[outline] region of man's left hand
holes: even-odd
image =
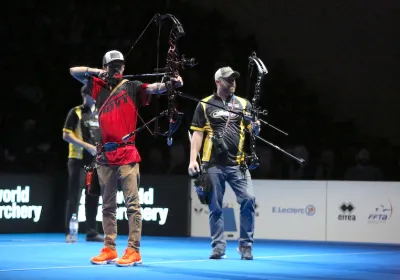
[[[173,82],[175,87],[182,87],[183,85],[183,81],[181,76],[177,76],[176,78],[171,78],[172,83]]]
[[[260,127],[261,123],[260,125],[260,121],[257,120],[256,122],[251,122],[251,128],[254,134],[258,136],[260,132],[261,128]]]

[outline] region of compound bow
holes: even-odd
[[[264,77],[268,72],[266,67],[262,60],[258,58],[255,52],[251,52],[253,53],[249,56],[248,73],[248,79],[249,77],[248,85],[247,100],[250,96],[251,79],[255,67],[257,71],[256,81],[254,87],[254,91],[252,100],[251,104],[252,106],[250,113],[252,123],[253,122],[259,121],[282,133],[283,134],[288,135],[287,133],[271,125],[267,122],[258,117],[261,115],[267,116],[268,114],[267,110],[261,109],[258,104],[259,103],[261,90]],[[255,170],[259,165],[259,160],[256,153],[256,140],[258,139],[282,152],[288,155],[297,160],[301,163],[304,163],[304,159],[300,159],[288,153],[279,147],[260,137],[259,137],[257,132],[252,130],[250,131],[246,130],[250,133],[250,155],[246,155],[245,159],[249,170]]]
[[[251,104],[252,106],[251,112],[251,116],[252,122],[256,122],[259,118],[259,114],[266,115],[269,113],[265,110],[262,110],[258,105],[260,98],[260,93],[262,84],[264,77],[268,72],[263,62],[257,57],[254,51],[249,58],[248,70],[249,74],[249,81],[251,79],[254,68],[256,65],[258,73],[256,82],[254,88],[254,93]],[[255,170],[259,165],[259,160],[256,153],[256,136],[259,134],[252,130],[248,133],[250,133],[250,155],[247,155],[245,159],[249,170]],[[250,81],[248,83],[248,88],[247,99],[249,99],[250,93]]]
[[[172,145],[173,140],[172,136],[177,130],[183,118],[183,113],[178,111],[176,108],[176,100],[177,94],[175,84],[169,79],[178,77],[180,68],[183,70],[186,68],[194,67],[197,63],[194,58],[186,59],[184,55],[180,57],[177,45],[178,40],[185,35],[185,32],[182,25],[174,15],[170,14],[161,15],[157,13],[151,20],[134,44],[126,56],[127,56],[153,21],[155,20],[159,27],[158,44],[159,49],[159,40],[161,27],[161,23],[164,19],[168,19],[173,22],[168,41],[169,47],[166,60],[166,66],[162,68],[158,68],[158,54],[157,57],[157,68],[153,70],[157,73],[134,75],[124,75],[123,78],[131,78],[139,76],[163,76],[161,82],[165,81],[165,85],[167,90],[168,105],[167,109],[149,121],[145,123],[141,117],[139,116],[143,123],[144,124],[134,131],[123,137],[123,141],[128,140],[133,135],[145,128],[149,130],[148,125],[155,122],[155,129],[153,135],[156,136],[160,135],[166,137],[168,146]],[[158,120],[165,116],[167,116],[169,123],[167,132],[162,133],[159,132],[159,127]],[[148,102],[150,102],[151,96]]]

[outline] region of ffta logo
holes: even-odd
[[[393,212],[393,208],[391,203],[389,200],[389,205],[387,206],[382,204],[375,208],[374,211],[375,209],[374,213],[369,214],[368,221],[370,223],[380,223],[385,222],[391,218]]]

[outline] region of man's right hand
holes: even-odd
[[[85,147],[85,148],[92,156],[96,156],[97,154],[97,150],[96,146],[90,144],[86,144]]]
[[[197,161],[192,161],[194,162],[190,162],[188,169],[189,175],[192,176],[198,175],[200,172],[200,167]]]

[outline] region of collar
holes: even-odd
[[[91,107],[87,106],[89,105],[83,104],[81,106],[82,110],[89,111],[93,113],[97,111],[97,108],[95,104],[94,106],[94,111],[91,110]]]
[[[225,102],[228,103],[235,99],[236,98],[235,95],[236,94],[232,94],[231,96],[227,98]],[[216,93],[218,92],[214,92],[213,97],[216,99],[218,99],[222,101],[223,102],[224,102],[221,97]]]

